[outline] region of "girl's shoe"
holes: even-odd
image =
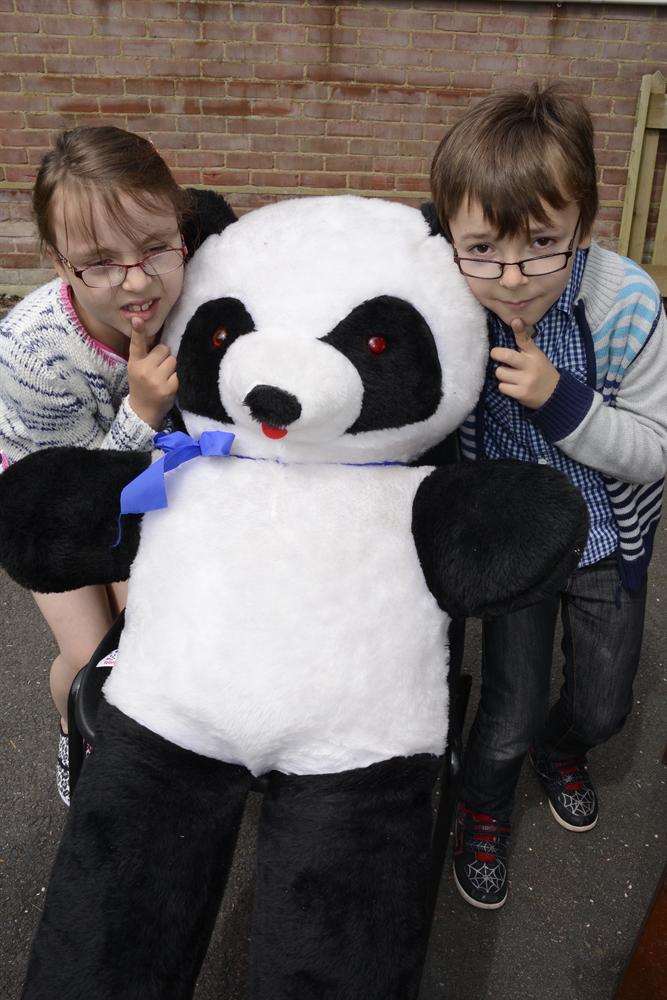
[[[551,760],[548,754],[534,747],[530,752],[530,759],[547,796],[552,815],[561,826],[573,832],[584,832],[594,828],[598,819],[598,800],[596,790],[588,772],[586,757],[569,757],[558,760]]]
[[[457,807],[453,855],[454,859],[453,870],[455,883],[459,892],[467,902],[476,907],[486,909],[499,909],[506,902],[508,877],[507,864],[507,854],[510,832],[510,826],[489,815],[475,812],[460,801]]]
[[[61,799],[66,806],[70,806],[69,767],[69,750],[68,737],[60,726],[56,772],[56,782],[58,793]]]

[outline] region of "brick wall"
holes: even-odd
[[[29,208],[30,190],[39,161],[59,129],[85,123],[113,123],[151,137],[182,183],[212,186],[228,194],[234,207],[241,210],[284,195],[350,192],[396,198],[417,204],[428,192],[428,165],[441,134],[474,99],[500,87],[539,80],[562,79],[568,90],[585,98],[596,125],[602,207],[597,225],[598,238],[613,247],[618,231],[640,75],[667,65],[667,8],[657,4],[639,5],[410,0],[361,0],[338,4],[325,0],[264,0],[256,2],[149,0],[0,0],[0,287],[32,286],[51,277],[40,265]]]

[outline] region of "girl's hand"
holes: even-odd
[[[492,359],[500,363],[494,372],[499,382],[499,391],[531,409],[536,409],[543,405],[552,395],[560,378],[559,372],[533,341],[534,327],[529,327],[519,318],[515,318],[511,324],[518,350],[497,347],[492,349],[490,353]]]
[[[172,407],[178,390],[178,381],[176,373],[176,360],[165,345],[158,344],[150,348],[144,331],[145,323],[140,317],[132,317],[131,322],[132,327],[128,363],[129,401],[133,410],[141,419],[155,430],[159,430],[165,417]]]

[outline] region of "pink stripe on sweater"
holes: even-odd
[[[61,302],[71,321],[77,330],[81,335],[91,346],[105,357],[111,364],[127,364],[127,359],[108,346],[99,341],[90,335],[83,325],[77,313],[71,297],[71,286],[62,281],[60,288],[60,294]]]
[[[8,457],[4,453],[0,452],[0,465],[3,471],[9,467],[10,463]]]

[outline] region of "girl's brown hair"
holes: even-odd
[[[448,234],[448,220],[454,217],[464,200],[477,201],[481,206],[485,217],[501,237],[529,231],[529,218],[544,226],[550,222],[540,199],[559,211],[573,198],[581,209],[581,231],[584,236],[590,232],[598,207],[593,131],[590,115],[581,103],[560,93],[556,84],[542,89],[535,83],[528,91],[506,91],[490,95],[471,108],[445,136],[438,147],[431,168],[431,188],[440,223]]]
[[[92,218],[91,195],[101,202],[109,218],[125,235],[136,236],[137,224],[123,204],[122,195],[129,195],[135,204],[149,211],[154,211],[158,202],[167,202],[173,207],[180,229],[190,210],[190,200],[187,192],[179,187],[166,164],[150,141],[138,135],[113,126],[86,126],[64,131],[58,136],[52,150],[43,157],[33,191],[33,209],[43,248],[56,247],[53,220],[53,197],[58,191],[67,198],[66,227],[71,205],[76,209],[78,226],[98,245]]]

